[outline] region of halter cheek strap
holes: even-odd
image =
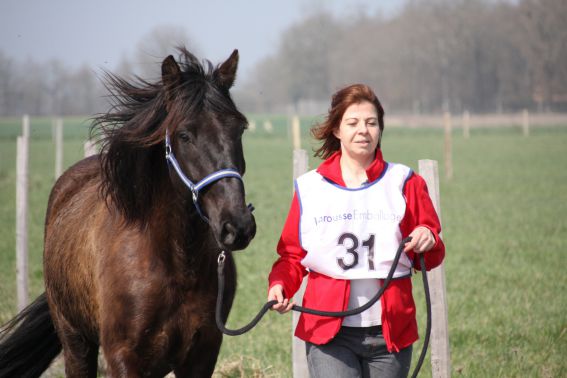
[[[202,212],[198,203],[199,192],[205,187],[223,178],[236,178],[242,181],[242,176],[234,169],[222,169],[208,175],[198,182],[196,184],[188,178],[183,172],[178,162],[173,153],[168,132],[166,129],[165,142],[165,157],[170,166],[172,166],[183,183],[188,187],[192,194],[192,199],[199,216],[208,223],[208,219]]]

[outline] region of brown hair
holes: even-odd
[[[382,134],[384,127],[384,110],[379,100],[373,91],[369,86],[362,84],[354,84],[338,90],[332,97],[331,106],[328,112],[326,119],[321,123],[315,125],[311,130],[312,136],[317,140],[323,141],[323,144],[315,152],[314,156],[326,159],[340,149],[340,140],[335,137],[334,132],[339,126],[345,111],[351,105],[367,101],[373,104],[377,111],[379,128]],[[380,148],[380,140],[377,147]]]

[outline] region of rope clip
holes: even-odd
[[[219,254],[217,261],[219,267],[223,267],[226,257],[225,252],[223,249]]]

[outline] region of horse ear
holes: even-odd
[[[179,66],[172,55],[170,55],[166,58],[165,58],[162,64],[162,80],[167,89],[172,88],[180,81],[180,77],[181,71]]]
[[[231,88],[233,85],[235,80],[239,57],[238,51],[239,50],[235,49],[227,60],[219,66],[215,72],[215,81],[221,86],[227,89]]]

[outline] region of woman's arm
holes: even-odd
[[[307,270],[301,264],[301,260],[306,256],[306,251],[301,247],[299,239],[299,231],[300,209],[298,198],[294,192],[289,212],[283,228],[281,236],[277,246],[277,252],[280,256],[277,261],[273,264],[271,272],[269,276],[269,289],[278,284],[282,286],[284,296],[289,299],[296,293],[300,286],[303,278],[307,274]]]
[[[439,219],[429,195],[425,180],[420,176],[414,173],[407,181],[403,192],[406,199],[406,211],[404,217],[400,223],[400,229],[404,238],[412,233],[419,238],[414,242],[424,243],[420,245],[424,245],[433,244],[424,253],[426,268],[429,270],[441,264],[445,255],[445,246],[439,235],[441,231],[441,227]],[[411,250],[407,252],[414,262],[414,267],[421,270],[418,255],[413,251],[424,252],[419,250],[419,246],[409,246]],[[430,236],[425,232],[423,228],[428,229],[433,240],[427,240]]]

